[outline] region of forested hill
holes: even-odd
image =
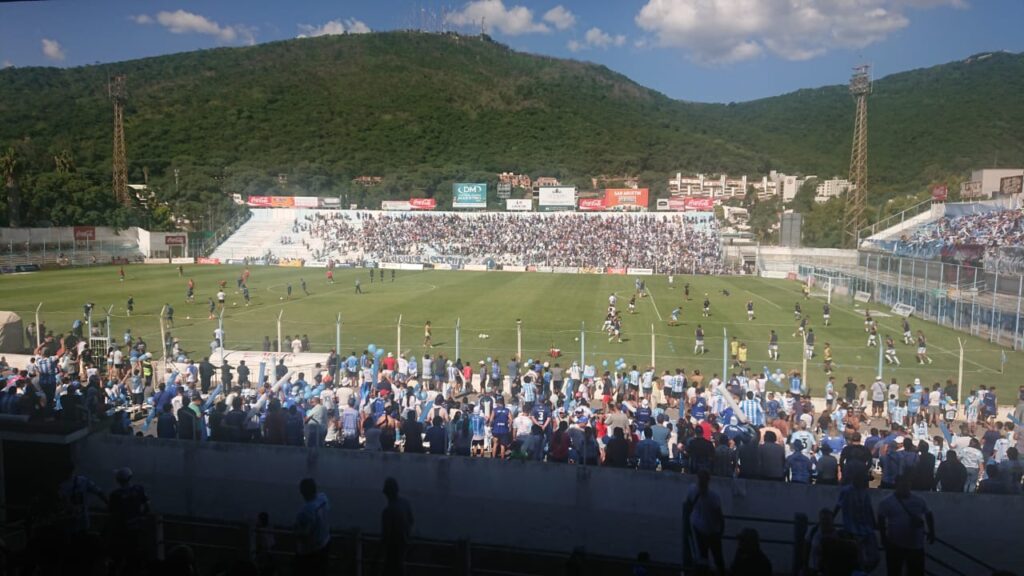
[[[81,197],[94,203],[107,196],[111,147],[111,105],[105,96],[108,76],[126,73],[130,98],[126,115],[130,182],[148,181],[177,213],[197,219],[228,193],[341,195],[370,205],[380,198],[427,194],[447,201],[452,181],[495,181],[499,171],[555,176],[588,188],[590,175],[630,173],[659,193],[675,171],[759,175],[771,169],[829,176],[847,172],[853,105],[844,87],[825,87],[741,104],[696,104],[669,99],[601,66],[515,52],[486,38],[398,32],[283,41],[251,47],[209,50],[70,69],[34,68],[0,70],[0,153],[13,146],[22,198],[21,221],[104,218],[105,207],[73,209]],[[871,99],[871,178],[879,195],[921,190],[929,183],[954,177],[973,167],[1024,163],[1024,89],[1024,57],[997,53],[989,57],[895,75],[878,81]],[[69,213],[52,215],[47,205],[63,187]],[[350,182],[360,175],[384,176],[383,185],[368,190]],[[55,156],[71,167],[55,175]]]

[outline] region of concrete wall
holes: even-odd
[[[385,502],[380,490],[385,476],[397,477],[404,495],[413,502],[417,536],[441,539],[469,538],[477,542],[568,552],[577,546],[609,555],[632,557],[640,550],[648,550],[656,561],[680,562],[681,505],[694,479],[688,475],[588,468],[562,465],[409,455],[211,443],[200,444],[93,434],[76,445],[76,461],[80,470],[108,489],[112,486],[112,469],[130,465],[139,483],[145,485],[157,511],[233,521],[249,520],[260,511],[268,511],[274,524],[290,525],[301,503],[296,487],[301,477],[314,476],[331,500],[333,526],[338,529],[359,527],[370,533],[379,533],[379,514]],[[1019,566],[1020,552],[982,527],[998,522],[1000,534],[1020,534],[1024,527],[1024,498],[937,494],[925,495],[936,516],[939,536],[1001,567]],[[726,514],[790,520],[797,511],[815,518],[819,509],[836,505],[837,487],[803,487],[779,483],[713,479],[712,486],[723,497]],[[792,526],[759,523],[762,538],[792,539]],[[790,548],[783,546],[767,546],[777,570],[789,571]],[[726,531],[733,535],[743,526],[730,520]],[[874,491],[875,504],[885,493]]]

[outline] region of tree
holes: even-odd
[[[20,200],[20,193],[17,180],[20,169],[18,157],[13,146],[8,148],[0,158],[0,174],[3,178],[7,201],[7,209],[8,225],[12,227],[20,226],[20,215],[21,211]]]
[[[795,211],[802,214],[808,214],[812,211],[816,204],[815,200],[818,181],[815,177],[807,180],[803,183],[791,202],[790,207]]]

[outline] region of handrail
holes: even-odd
[[[917,211],[913,214],[908,217],[913,218],[925,212],[918,209],[927,204],[930,210],[933,200],[929,198],[898,213],[889,216],[884,219],[864,227],[858,231],[858,245],[862,239],[866,239],[873,235],[894,225],[889,222],[894,221],[898,218],[900,223],[904,222],[908,219],[907,212]],[[865,235],[864,231],[870,231],[870,233]]]
[[[988,571],[993,572],[998,571],[994,567],[978,558],[941,538],[936,537],[934,541],[945,546],[951,550],[987,569]]]

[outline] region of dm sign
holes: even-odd
[[[453,208],[486,208],[487,204],[487,183],[455,183],[453,186]]]

